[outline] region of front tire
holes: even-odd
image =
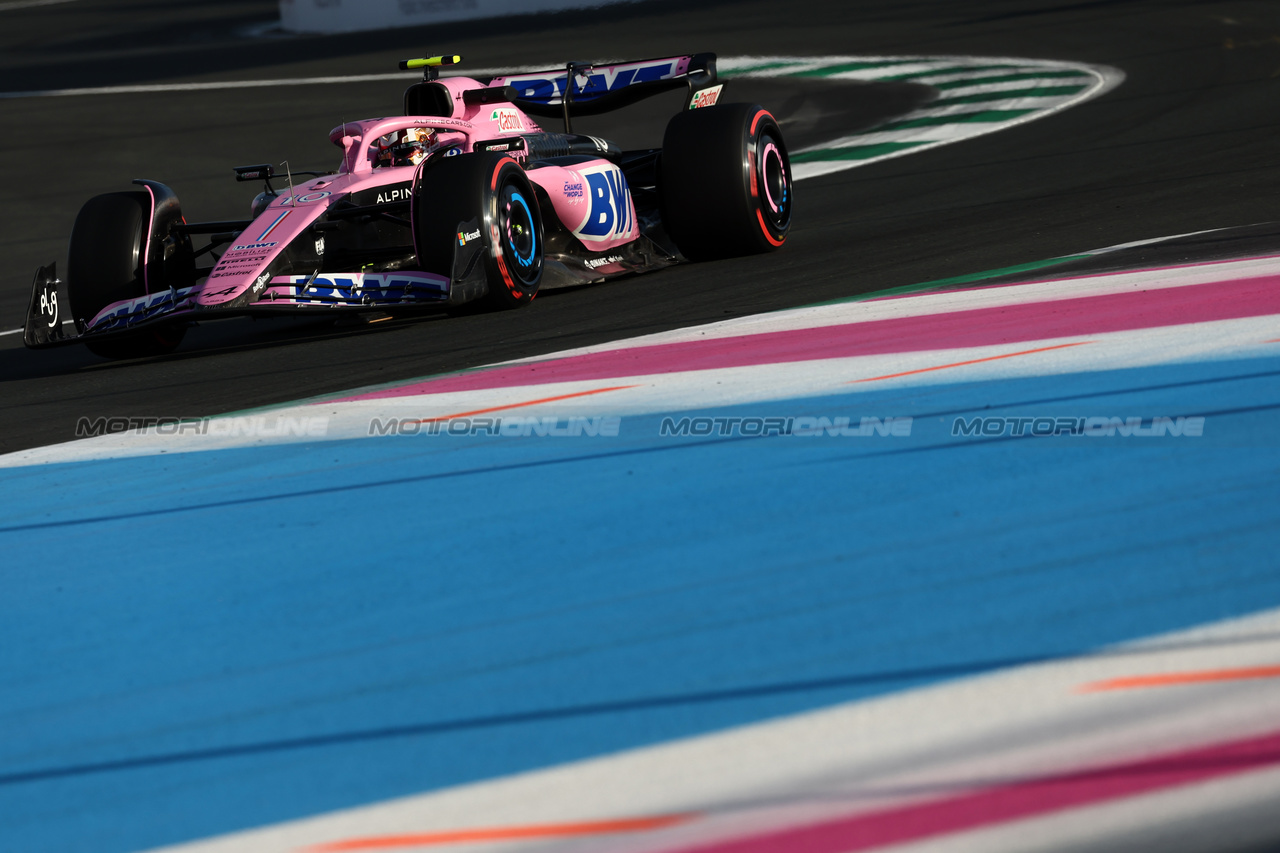
[[[87,323],[104,308],[113,303],[146,295],[143,273],[146,232],[150,216],[150,195],[142,192],[125,192],[100,195],[92,198],[81,208],[74,225],[68,250],[67,292],[73,316]],[[133,332],[85,342],[87,348],[97,356],[112,359],[134,358],[164,354],[176,348],[185,333],[185,325],[172,323],[153,326]]]
[[[682,112],[673,117],[666,128],[660,164],[663,223],[682,254],[691,260],[705,260],[774,251],[785,243],[791,226],[793,201],[791,166],[781,130],[772,115],[759,105],[727,104]]]
[[[528,305],[537,295],[543,271],[543,223],[536,195],[522,168],[511,158],[489,152],[459,155],[441,160],[424,171],[413,202],[415,237],[420,264],[424,270],[453,277],[455,249],[468,247],[472,240],[480,240],[487,292],[481,301],[486,308],[502,310]],[[479,235],[458,229],[467,222],[477,222]]]

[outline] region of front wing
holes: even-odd
[[[414,271],[296,276],[277,276],[263,283],[258,301],[231,307],[195,305],[192,297],[199,287],[175,289],[116,303],[84,328],[64,318],[67,300],[53,264],[37,270],[24,330],[24,344],[30,348],[43,348],[125,335],[153,325],[175,322],[189,322],[234,316],[312,316],[322,309],[352,312],[378,310],[392,312],[439,306],[449,301],[450,280],[443,276]]]

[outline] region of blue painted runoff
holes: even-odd
[[[127,851],[193,839],[723,729],[1280,606],[1275,534],[1280,528],[1280,358],[1260,357],[1046,377],[875,390],[686,413],[714,417],[914,417],[910,436],[660,437],[663,415],[624,418],[618,437],[530,438],[398,436],[33,467],[0,472],[0,578],[0,851]],[[1203,436],[1007,438],[951,436],[954,418],[982,416],[1205,416]]]

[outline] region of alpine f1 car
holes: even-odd
[[[237,181],[265,181],[245,221],[187,222],[175,191],[154,180],[134,180],[141,190],[98,195],[84,204],[72,228],[66,282],[58,280],[54,263],[37,271],[25,329],[24,344],[36,348],[80,342],[102,357],[123,358],[165,353],[178,345],[188,324],[222,316],[329,312],[400,312],[475,302],[497,310],[527,305],[541,289],[598,281],[678,263],[771,251],[785,244],[792,220],[793,188],[786,144],[774,116],[758,105],[721,103],[713,53],[599,65],[571,62],[562,69],[478,79],[439,76],[439,68],[460,62],[457,56],[407,60],[399,66],[425,72],[404,94],[404,115],[344,123],[329,134],[343,156],[336,172],[277,172],[270,164],[235,168]],[[661,149],[624,151],[604,139],[572,133],[573,118],[606,112],[677,87],[688,89],[687,107],[668,121]],[[563,120],[564,132],[544,130],[533,117]]]

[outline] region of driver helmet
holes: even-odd
[[[374,167],[418,165],[427,155],[437,140],[438,134],[435,130],[428,128],[408,128],[382,137],[376,143],[378,149],[374,164]]]

